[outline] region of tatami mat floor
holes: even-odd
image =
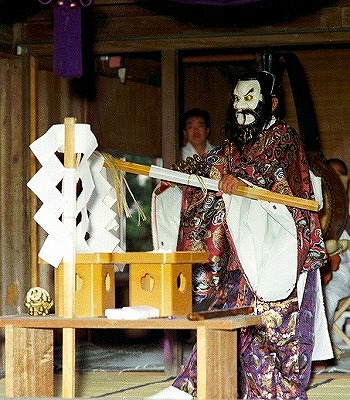
[[[127,399],[142,399],[155,393],[163,389],[171,384],[172,378],[167,377],[161,373],[130,372],[126,373],[106,372],[86,372],[82,373],[77,373],[75,384],[77,398],[104,398]],[[55,389],[54,394],[56,398],[61,398],[62,388],[62,374],[55,374]],[[0,398],[5,398],[5,378],[0,379]]]
[[[163,353],[161,342],[155,342],[141,343],[137,341],[130,345],[111,345],[81,342],[77,345],[76,360],[76,398],[103,398],[126,399],[143,399],[163,389],[172,383],[173,377],[166,376],[164,372]],[[308,400],[350,400],[350,354],[333,365],[329,365],[325,368],[313,373],[308,392]],[[62,371],[60,363],[59,350],[55,357],[55,398],[61,398],[62,388]],[[5,398],[5,378],[1,378],[0,383],[0,398]],[[184,358],[190,350],[192,345],[185,344],[184,349]]]
[[[337,374],[323,374],[321,375],[317,375],[313,377],[310,383],[310,387],[307,393],[309,400],[350,400],[350,374],[343,374],[339,375]]]
[[[173,378],[166,377],[163,373],[149,372],[105,373],[95,372],[89,372],[76,375],[76,393],[79,398],[107,398],[130,399],[142,399],[155,393],[165,388],[171,384]],[[61,390],[61,376],[57,374],[57,381],[55,381],[55,396],[60,396]]]
[[[84,399],[87,398],[94,398],[135,399],[143,399],[165,388],[170,385],[173,379],[165,376],[164,373],[156,372],[125,372],[121,373],[113,372],[85,372],[76,374],[76,398]],[[310,383],[310,387],[308,391],[308,396],[309,400],[350,400],[350,374],[323,374],[321,375],[314,375]],[[62,374],[55,374],[55,398],[61,398],[62,378]],[[0,398],[6,398],[5,393],[5,378],[0,379]]]
[[[127,372],[123,373],[109,372],[85,372],[76,374],[76,398],[94,398],[135,399],[143,399],[163,389],[171,384],[172,378],[166,377],[163,373],[155,372]],[[350,375],[338,374],[322,374],[313,376],[308,393],[309,400],[350,400]],[[55,398],[61,398],[61,390],[62,378],[61,374],[55,374]],[[5,399],[5,379],[0,379],[0,397]]]

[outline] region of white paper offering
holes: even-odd
[[[76,253],[115,252],[124,252],[119,246],[120,241],[117,235],[119,226],[116,217],[116,213],[111,209],[116,201],[116,194],[113,185],[108,182],[105,171],[103,157],[95,151],[97,147],[97,141],[88,124],[75,124],[75,153],[80,154],[80,160],[74,169],[65,168],[57,154],[64,152],[65,132],[64,124],[53,125],[45,134],[29,146],[42,166],[27,184],[43,203],[33,218],[48,234],[39,252],[39,257],[55,267],[59,265],[65,255],[67,240],[72,240],[76,243]],[[75,232],[65,232],[62,215],[67,200],[72,201],[68,196],[73,198],[72,217],[78,221]],[[59,191],[58,186],[62,183],[61,187],[76,187],[79,182],[80,192],[60,189]],[[73,240],[71,234],[75,236]]]

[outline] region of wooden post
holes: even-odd
[[[31,232],[31,287],[39,286],[38,271],[38,230],[37,225],[34,219],[34,216],[37,210],[37,198],[34,193],[31,192],[30,197],[30,202],[31,224],[30,228]],[[37,137],[37,98],[36,94],[37,90],[36,84],[37,80],[37,64],[35,58],[31,57],[30,60],[30,142],[32,143]],[[37,171],[37,165],[34,154],[31,151],[30,156],[30,176],[33,176]]]
[[[65,253],[63,257],[63,288],[63,317],[72,319],[75,315],[75,273],[76,251],[76,165],[75,142],[75,126],[76,118],[68,117],[64,119],[65,132],[64,155],[64,162],[65,172],[63,180],[63,193],[65,201],[63,220],[65,235],[63,239],[65,242]],[[62,398],[75,398],[75,328],[63,328],[63,353]]]
[[[164,166],[169,167],[177,161],[179,145],[178,122],[178,54],[176,50],[167,50],[162,52],[162,58],[161,62],[162,68],[162,143],[162,154]]]
[[[21,397],[28,398],[47,397],[51,398],[54,394],[53,351],[53,329],[48,329],[16,327],[9,325],[5,327],[6,357],[6,397]]]
[[[230,400],[237,399],[237,331],[231,332],[227,330],[214,330],[200,325],[197,330],[197,370],[198,374],[197,391],[197,398],[200,400],[210,399],[225,400]],[[231,371],[230,379],[228,379],[228,371]],[[224,357],[225,361],[221,358]]]

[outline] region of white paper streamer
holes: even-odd
[[[218,185],[219,181],[204,177],[193,174],[187,174],[179,171],[175,171],[167,169],[153,165],[150,166],[149,176],[157,179],[169,181],[181,184],[208,189],[206,190],[218,191]]]
[[[67,240],[71,241],[74,233],[76,240],[76,253],[115,252],[124,252],[118,245],[120,241],[117,235],[119,227],[116,217],[116,213],[111,209],[117,200],[114,188],[108,181],[104,166],[104,158],[96,152],[97,142],[88,124],[75,124],[75,152],[83,155],[76,169],[72,170],[64,167],[56,154],[64,152],[64,137],[65,129],[64,124],[54,125],[42,136],[33,142],[30,147],[36,157],[42,166],[26,185],[36,194],[43,204],[34,216],[34,220],[46,231],[48,235],[39,252],[39,257],[56,268],[63,259],[67,245]],[[73,180],[73,188],[80,181],[82,189],[76,201],[73,218],[79,217],[79,223],[76,228],[76,232],[66,232],[61,219],[64,209],[65,199],[63,193],[57,189],[57,185],[67,180]]]

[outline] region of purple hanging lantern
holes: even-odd
[[[70,79],[83,76],[82,53],[81,17],[81,10],[79,5],[86,7],[90,5],[93,0],[89,0],[85,3],[81,0],[57,0],[54,6],[54,37],[53,60],[53,71],[55,75]],[[54,0],[39,0],[40,4],[47,5],[49,4]]]

